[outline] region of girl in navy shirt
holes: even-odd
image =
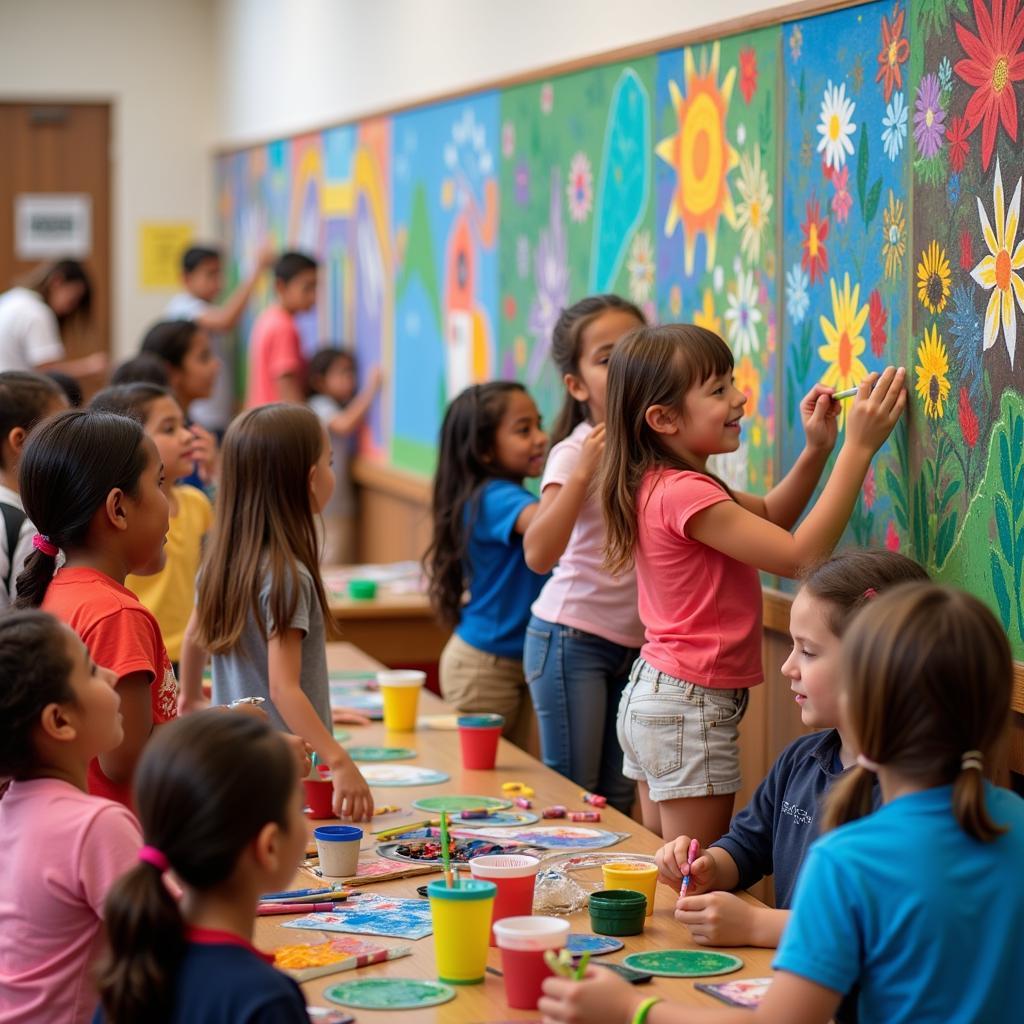
[[[297,983],[276,969],[250,942],[260,893],[285,889],[293,878],[307,841],[297,760],[281,735],[258,717],[207,710],[180,719],[163,729],[148,745],[136,774],[136,803],[145,841],[137,865],[110,890],[105,911],[111,949],[99,979],[101,1003],[93,1024],[126,1024],[142,1020],[155,1024],[309,1024],[305,1003]],[[170,869],[185,890],[179,903],[172,897],[162,877]]]

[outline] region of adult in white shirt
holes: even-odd
[[[88,316],[91,303],[91,282],[83,266],[76,260],[61,260],[37,268],[24,285],[14,287],[0,295],[0,371],[15,370],[58,370],[74,377],[82,377],[105,371],[108,358],[104,352],[68,361],[61,335],[62,327],[74,318]]]

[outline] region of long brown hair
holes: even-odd
[[[269,639],[258,599],[264,574],[270,573],[269,613],[274,625],[273,637],[292,620],[300,596],[300,564],[308,570],[323,613],[327,635],[334,639],[340,634],[330,612],[320,574],[316,525],[309,487],[309,472],[322,455],[323,429],[315,414],[304,406],[280,403],[249,410],[232,422],[225,435],[212,538],[203,565],[197,601],[200,642],[215,655],[230,652],[238,642],[251,611],[264,637]]]
[[[605,454],[601,482],[601,496],[607,535],[606,566],[612,573],[620,573],[632,566],[638,531],[636,498],[645,475],[651,469],[664,467],[703,473],[725,486],[715,475],[690,464],[666,448],[646,421],[646,411],[653,405],[680,406],[687,392],[714,376],[730,373],[735,361],[726,343],[714,332],[689,323],[637,328],[614,348],[608,368]]]
[[[459,621],[463,595],[470,582],[466,557],[481,488],[487,480],[506,476],[494,459],[496,433],[507,408],[511,393],[527,391],[516,381],[495,381],[468,387],[450,403],[442,424],[439,454],[432,495],[433,536],[422,561],[429,582],[428,593],[435,615],[445,626],[454,627]]]
[[[246,716],[210,710],[183,717],[167,725],[147,744],[134,779],[135,803],[145,842],[160,852],[183,884],[201,892],[217,889],[229,879],[243,852],[269,822],[289,829],[289,804],[297,785],[295,760],[283,739],[267,722]],[[132,1024],[143,1021],[159,1024],[171,1016],[178,970],[186,950],[185,923],[177,900],[168,891],[159,868],[142,860],[115,883],[107,897],[104,914],[110,949],[100,966],[98,987],[105,1020],[111,1024]]]
[[[21,279],[20,285],[36,292],[45,302],[49,302],[50,287],[58,280],[69,284],[76,283],[82,285],[82,296],[73,312],[58,316],[58,321],[61,327],[76,321],[86,321],[91,314],[93,293],[92,283],[88,273],[82,263],[74,259],[61,259],[54,261],[40,264]]]
[[[835,554],[808,568],[801,576],[801,589],[824,604],[827,625],[835,637],[842,638],[856,613],[880,592],[903,583],[929,581],[928,573],[919,563],[899,553],[886,550],[871,550],[849,549]]]
[[[952,811],[960,828],[978,841],[989,842],[1005,831],[990,818],[984,795],[984,774],[993,774],[1008,732],[1014,666],[1006,635],[988,608],[975,597],[958,590],[929,583],[906,583],[872,600],[856,617],[842,643],[842,670],[847,719],[862,755],[925,788],[953,784]],[[873,773],[859,764],[834,786],[826,804],[825,829],[830,829],[870,813]],[[963,757],[968,751],[980,751],[984,771]]]
[[[552,331],[551,354],[554,364],[563,377],[568,374],[578,376],[583,337],[587,328],[604,313],[610,310],[626,313],[635,317],[639,326],[647,324],[646,318],[638,306],[616,294],[601,294],[589,296],[562,310]],[[550,442],[552,446],[567,438],[578,425],[590,417],[586,403],[579,401],[567,392],[562,406],[552,428]]]

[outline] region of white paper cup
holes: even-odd
[[[314,829],[314,837],[318,851],[321,872],[327,877],[350,877],[357,874],[360,846],[363,836],[363,830],[354,826],[338,825],[336,826],[322,826]]]

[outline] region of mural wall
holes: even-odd
[[[1020,237],[1024,8],[1021,0],[880,0],[825,15],[438,104],[218,157],[217,195],[231,278],[242,274],[265,239],[315,251],[323,261],[320,302],[300,326],[308,350],[328,341],[354,348],[363,366],[382,364],[387,386],[360,443],[363,454],[399,469],[430,473],[444,404],[466,384],[499,376],[523,379],[550,421],[562,400],[559,376],[550,363],[550,330],[561,308],[591,292],[613,290],[634,299],[652,321],[687,320],[718,330],[734,350],[737,383],[749,396],[741,450],[717,467],[736,486],[764,492],[793,463],[803,444],[798,401],[817,380],[845,388],[892,361],[907,365],[912,401],[907,421],[874,461],[845,540],[901,550],[922,560],[938,578],[965,585],[992,605],[1024,656],[1024,373],[1018,351],[1018,317],[1024,316],[1024,237]],[[246,323],[237,373],[242,382]],[[266,285],[256,307],[272,298]]]

